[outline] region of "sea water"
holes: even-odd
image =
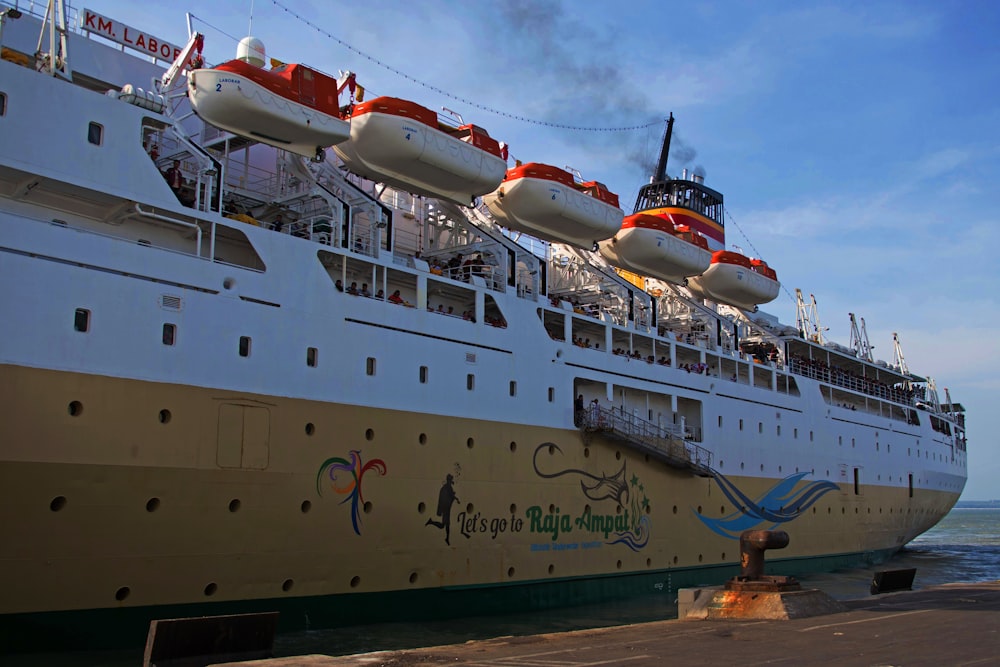
[[[538,634],[663,620],[677,617],[675,596],[658,594],[609,603],[499,616],[468,616],[451,620],[420,623],[391,623],[285,634],[277,636],[274,646],[275,657],[311,654],[341,655],[386,650],[394,650],[456,643],[502,636]],[[855,599],[867,597],[875,570],[917,568],[914,589],[954,582],[976,582],[1000,580],[1000,508],[985,509],[955,508],[932,529],[912,542],[891,560],[878,566],[799,577],[804,586],[818,588],[838,599]],[[0,664],[11,667],[37,667],[55,665],[70,667],[124,667],[137,665],[135,653],[109,652],[40,653],[5,657],[0,651]]]

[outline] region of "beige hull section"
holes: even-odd
[[[0,518],[6,534],[0,548],[0,613],[156,605],[514,583],[687,568],[738,562],[737,541],[711,532],[697,515],[719,518],[734,511],[713,480],[689,475],[597,438],[586,442],[575,432],[241,394],[227,391],[1,366],[0,419],[6,433],[0,449]],[[803,557],[895,548],[935,523],[954,504],[954,495],[866,485],[861,495],[830,491],[800,517],[781,526],[792,538],[784,557]],[[616,529],[633,523],[639,515],[648,528],[644,545],[634,550],[613,541]],[[447,474],[453,477],[449,545],[438,512]],[[751,498],[765,492],[775,479],[733,478]],[[612,493],[620,469],[628,493]],[[352,494],[358,490],[357,531],[352,520]],[[330,481],[328,461],[345,468]]]

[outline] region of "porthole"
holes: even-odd
[[[83,407],[81,401],[71,401],[68,405],[68,412],[70,416],[76,417],[82,414]]]
[[[315,428],[314,424],[310,422],[311,423],[306,423],[305,427],[305,431],[306,435],[311,436],[315,433]]]
[[[50,510],[54,512],[61,511],[65,506],[68,500],[63,496],[56,496],[50,503]]]
[[[472,449],[474,446],[474,439],[470,437],[467,440],[466,444],[468,449]]]
[[[83,332],[85,333],[89,331],[91,311],[87,309],[79,308],[75,310],[74,317],[74,330],[78,332]]]
[[[409,576],[409,583],[411,584],[415,584],[418,580],[418,576],[417,572],[411,572]]]
[[[308,513],[311,509],[311,501],[306,500],[301,503],[300,508],[302,514]]]
[[[512,441],[511,441],[509,445],[509,449],[512,453],[516,451],[517,447],[517,446],[516,442]]]
[[[621,569],[623,564],[621,560],[618,560],[616,564],[616,568],[620,570]]]
[[[204,595],[208,597],[213,596],[217,591],[218,587],[216,583],[213,582],[206,585],[204,589]]]
[[[163,323],[162,329],[161,340],[163,345],[172,346],[175,344],[176,336],[176,325],[171,323]]]
[[[507,573],[509,578],[513,578],[515,574],[515,568],[513,567],[509,567]]]
[[[247,336],[242,336],[239,338],[238,353],[240,357],[249,357],[251,349],[251,338]]]
[[[291,579],[286,579],[282,584],[282,589],[285,593],[289,591],[294,587],[294,581]]]
[[[370,514],[373,506],[371,501],[366,501],[363,506],[363,510],[365,514]]]
[[[147,512],[151,513],[156,511],[160,505],[160,499],[155,497],[148,499],[145,507]]]
[[[547,570],[548,574],[551,575],[554,573],[555,568],[553,564],[549,564]]]
[[[95,122],[90,122],[88,128],[88,142],[93,145],[100,146],[103,144],[104,127],[100,124]]]
[[[124,601],[130,594],[130,587],[121,587],[116,591],[115,596],[116,601]]]
[[[361,581],[360,577],[358,576],[354,576],[350,581],[350,587],[352,588],[356,588],[360,585]]]
[[[374,438],[374,433],[373,429],[368,428],[365,432],[365,439],[368,441],[372,441]]]
[[[423,514],[426,510],[426,505],[424,502],[420,502],[417,507],[418,513]]]
[[[172,417],[171,411],[167,409],[161,409],[158,414],[158,420],[161,424],[165,424],[169,423]]]
[[[672,561],[674,565],[678,564],[678,556],[674,555]]]
[[[425,445],[427,441],[427,435],[424,433],[420,433],[418,437],[418,441],[420,445]]]
[[[230,512],[233,513],[237,512],[241,506],[241,501],[238,499],[234,499],[230,501],[228,508]]]

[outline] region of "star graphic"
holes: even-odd
[[[632,486],[638,486],[639,482],[638,478],[634,473],[631,482]]]

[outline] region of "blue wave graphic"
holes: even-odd
[[[770,528],[797,518],[821,497],[831,491],[840,489],[837,484],[828,480],[822,480],[809,483],[796,491],[795,487],[808,473],[796,473],[781,480],[756,500],[752,500],[734,484],[718,471],[712,470],[712,475],[725,495],[740,510],[718,519],[712,519],[698,514],[698,518],[709,528],[718,534],[736,540],[743,531],[766,524]]]
[[[607,542],[607,544],[623,544],[632,550],[637,552],[648,544],[650,533],[650,526],[651,522],[648,516],[643,515],[640,519],[637,531],[627,531],[615,533],[616,539]]]

